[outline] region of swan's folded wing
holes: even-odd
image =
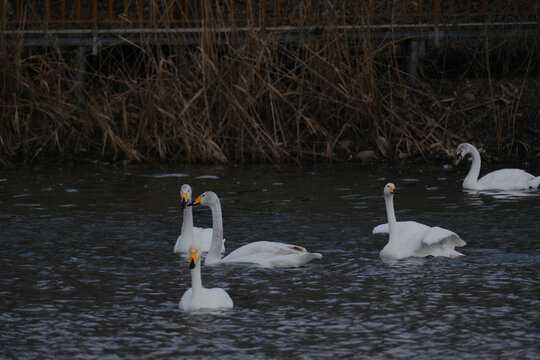
[[[213,233],[213,228],[206,228],[194,227],[194,240],[201,248],[203,252],[208,252],[211,246],[212,239]],[[223,239],[221,253],[225,252],[225,239]]]
[[[258,241],[251,243],[247,244],[233,251],[228,257],[239,256],[243,257],[248,256],[255,254],[281,255],[296,254],[304,254],[308,252],[305,248],[299,246],[282,243],[265,241]]]
[[[457,234],[449,230],[439,227],[431,227],[425,232],[423,237],[422,242],[428,246],[438,244],[447,244],[459,247],[465,246],[466,244]]]
[[[193,229],[194,237],[207,238],[212,238],[213,230],[212,228],[205,228],[197,227],[193,227]]]
[[[230,308],[234,307],[233,301],[229,295],[224,289],[220,288],[216,288],[206,289],[206,287],[203,291],[206,308]]]
[[[307,252],[305,253],[292,254],[280,255],[276,256],[268,260],[268,264],[263,266],[276,268],[281,267],[297,267],[302,266],[311,261],[315,259],[321,259],[322,255],[319,253],[311,253]]]
[[[381,224],[373,228],[372,234],[388,234],[389,230],[387,222],[386,224]]]
[[[243,246],[230,253],[230,254],[221,260],[225,262],[253,263],[265,267],[295,267],[300,266],[314,259],[319,259],[323,256],[318,253],[310,253],[304,248],[299,246],[275,242],[261,241],[257,241]]]

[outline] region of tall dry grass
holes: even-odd
[[[533,152],[529,129],[534,115],[538,124],[538,106],[527,101],[540,86],[538,78],[538,44],[529,47],[525,55],[527,66],[507,78],[508,72],[479,74],[473,70],[462,76],[440,74],[440,65],[427,64],[434,72],[422,78],[417,86],[410,86],[403,70],[406,48],[406,40],[380,41],[374,39],[368,25],[357,36],[337,30],[323,30],[318,36],[308,31],[303,42],[282,43],[278,33],[232,31],[221,35],[218,42],[212,29],[229,25],[226,19],[207,25],[197,46],[152,46],[148,40],[139,45],[104,47],[88,58],[85,107],[77,106],[77,49],[0,48],[0,162],[3,166],[56,159],[88,159],[97,158],[147,162],[279,162],[309,159],[351,158],[361,150],[372,149],[390,159],[412,157],[428,160],[438,156],[448,156],[448,151],[461,141],[482,142],[510,155],[519,145]],[[490,69],[489,63],[500,44],[469,48],[479,68]],[[443,53],[443,49],[434,49],[426,58],[436,63]]]

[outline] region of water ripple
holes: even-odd
[[[378,255],[388,238],[371,236],[372,227],[386,220],[380,182],[391,177],[384,171],[367,174],[357,169],[317,169],[310,173],[293,170],[273,172],[270,177],[252,170],[207,168],[196,173],[215,173],[221,180],[218,192],[227,195],[222,202],[228,252],[255,239],[296,243],[325,256],[300,269],[263,269],[247,265],[202,266],[203,285],[225,288],[236,305],[233,309],[186,314],[178,310],[178,302],[191,281],[186,261],[171,251],[181,226],[176,184],[146,179],[152,175],[128,176],[120,170],[62,173],[62,179],[44,175],[4,181],[5,200],[0,211],[1,235],[0,324],[1,358],[71,359],[240,358],[390,358],[449,359],[538,358],[540,337],[537,321],[540,311],[540,243],[538,237],[537,195],[508,200],[487,195],[462,193],[459,181],[454,189],[438,185],[445,173],[401,175],[406,185],[395,202],[399,217],[447,226],[466,238],[465,257],[458,259],[433,258],[383,262]],[[195,224],[210,223],[209,211],[194,209]],[[44,206],[38,216],[32,207],[16,205],[21,200]],[[205,184],[194,179],[193,187],[201,190]],[[77,188],[77,196],[64,190]]]

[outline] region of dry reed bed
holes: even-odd
[[[530,46],[521,69],[512,80],[505,79],[505,71],[495,77],[487,70],[491,52],[498,50],[495,45],[488,45],[477,51],[478,67],[484,75],[469,83],[462,78],[448,79],[438,76],[413,87],[407,85],[403,64],[403,42],[374,42],[367,32],[355,40],[340,32],[327,32],[299,44],[280,44],[275,36],[257,33],[227,34],[227,45],[217,45],[212,33],[208,30],[197,47],[160,48],[144,45],[133,48],[101,48],[97,57],[90,56],[86,84],[86,107],[77,107],[76,57],[73,51],[54,49],[1,49],[0,54],[1,93],[0,100],[0,163],[6,167],[14,164],[61,159],[100,159],[145,162],[268,162],[299,161],[305,159],[344,159],[353,157],[360,150],[372,149],[388,159],[410,157],[428,160],[440,156],[449,156],[448,151],[461,141],[482,142],[490,149],[506,155],[513,154],[519,146],[529,152],[540,151],[534,147],[534,124],[538,125],[539,105],[527,99],[536,99],[540,82],[538,76],[538,45]]]

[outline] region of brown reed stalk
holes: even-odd
[[[331,16],[320,34],[301,33],[307,40],[289,44],[279,42],[279,33],[236,29],[230,19],[231,7],[212,8],[208,2],[204,8],[210,21],[205,22],[199,46],[159,48],[147,41],[122,51],[114,47],[101,48],[96,57],[90,57],[85,90],[87,101],[84,108],[77,107],[75,73],[77,69],[75,52],[63,49],[0,48],[0,164],[4,167],[21,162],[47,161],[52,158],[122,160],[138,162],[279,162],[309,159],[347,159],[360,150],[373,149],[386,158],[415,157],[428,161],[435,156],[445,156],[448,149],[465,140],[474,141],[466,132],[489,139],[496,133],[494,128],[485,126],[493,123],[494,108],[504,95],[495,93],[507,79],[496,80],[491,72],[481,85],[490,92],[476,91],[474,100],[463,101],[459,91],[473,91],[462,86],[463,80],[454,81],[455,93],[449,93],[441,83],[451,83],[452,79],[421,79],[418,86],[407,85],[403,72],[404,41],[396,39],[385,41],[375,39],[365,18],[357,19],[362,25],[358,38],[332,27]],[[530,144],[519,130],[524,126],[516,122],[517,114],[526,113],[524,105],[534,92],[525,86],[532,71],[528,69],[515,87],[518,91],[497,117],[506,121],[499,132],[498,141],[511,151],[515,144]],[[326,5],[297,8],[296,24],[310,26],[308,14],[333,12]],[[534,68],[538,49],[533,47],[530,54],[530,69]],[[216,28],[231,27],[218,41]],[[486,56],[483,65],[490,65]]]

